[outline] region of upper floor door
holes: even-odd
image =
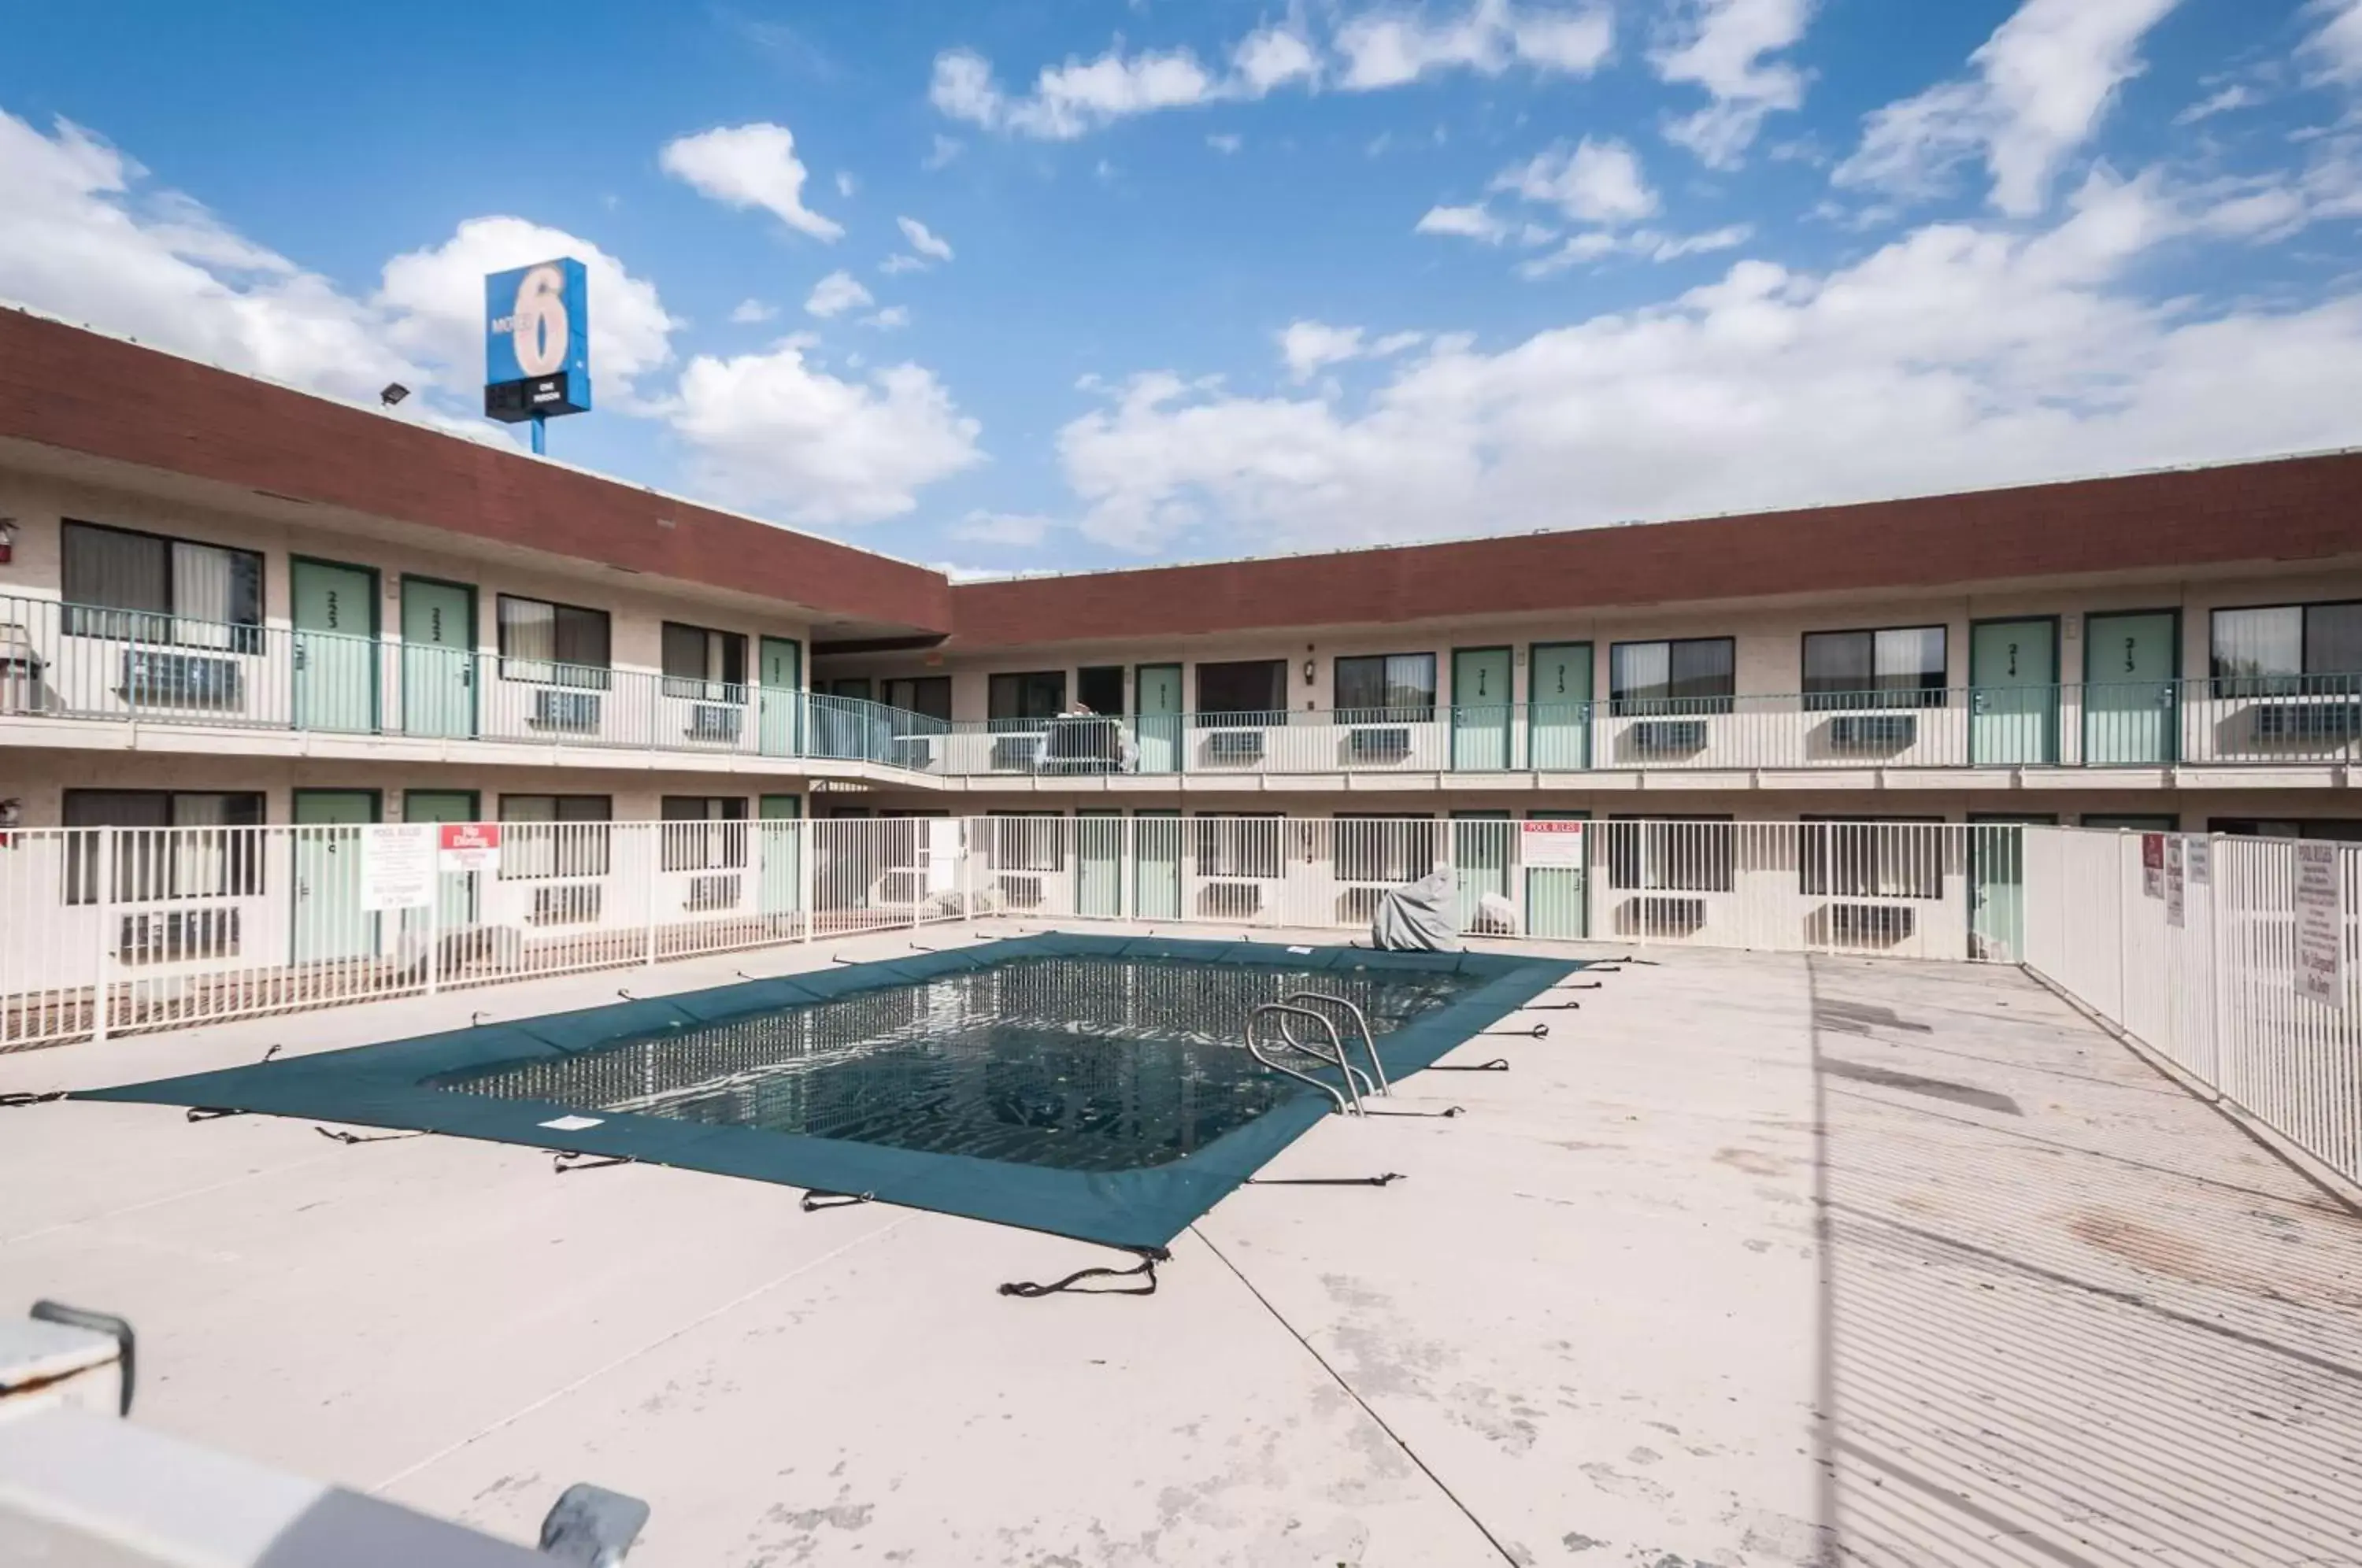
[[[2178,756],[2178,616],[2173,611],[2089,615],[2085,625],[2084,716],[2084,762],[2092,764],[2169,763]]]
[[[1143,773],[1170,773],[1177,770],[1182,754],[1182,665],[1175,664],[1142,665],[1135,673],[1135,701],[1139,758],[1138,770]]]
[[[1581,769],[1589,767],[1591,701],[1594,674],[1592,644],[1536,644],[1530,652],[1529,698],[1529,766],[1536,769]]]
[[[475,592],[469,586],[407,576],[402,582],[402,657],[401,715],[403,733],[413,735],[467,738],[476,734],[474,650]]]
[[[1451,767],[1461,770],[1501,770],[1512,766],[1511,652],[1510,648],[1456,649],[1452,654]]]
[[[765,635],[758,642],[759,746],[764,755],[784,756],[800,755],[801,677],[801,645],[795,640]]]
[[[2047,765],[2057,761],[2057,620],[2045,617],[1978,623],[1971,627],[1970,760],[1975,765]]]
[[[299,558],[291,562],[293,723],[299,729],[370,732],[377,726],[377,573],[368,569]]]

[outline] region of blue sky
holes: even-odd
[[[136,4],[15,8],[0,39],[0,297],[341,396],[413,384],[404,415],[505,438],[480,420],[480,274],[565,252],[591,265],[598,412],[552,425],[552,450],[569,460],[967,572],[1066,569],[1756,509],[2357,444],[2361,398],[2362,0],[1298,0],[571,6],[529,27],[460,6],[340,7],[249,0],[237,8]]]

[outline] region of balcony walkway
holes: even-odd
[[[883,1207],[801,1214],[791,1190],[638,1166],[555,1178],[538,1153],[430,1138],[346,1148],[300,1124],[244,1117],[194,1127],[158,1107],[56,1104],[0,1112],[0,1300],[47,1295],[129,1314],[142,1331],[142,1417],[154,1425],[524,1537],[562,1485],[584,1478],[647,1496],[656,1513],[634,1566],[851,1561],[943,1564],[1661,1564],[2319,1565],[2362,1560],[2354,1454],[2362,1452],[2362,1219],[2015,972],[1888,961],[1676,950],[1606,979],[1542,1041],[1484,1040],[1459,1059],[1508,1055],[1511,1073],[1412,1079],[1406,1093],[1469,1107],[1461,1120],[1324,1123],[1266,1176],[1409,1175],[1390,1188],[1244,1188],[1183,1236],[1153,1298],[1008,1301],[991,1287],[1108,1260],[1072,1242]],[[595,975],[0,1057],[0,1092],[136,1078],[360,1041],[609,999],[615,978]],[[634,975],[646,992],[724,982],[750,959],[734,955]],[[831,961],[826,946],[754,955],[756,972]],[[840,944],[849,957],[905,951],[901,934]]]

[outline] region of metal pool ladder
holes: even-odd
[[[1330,1097],[1339,1113],[1364,1115],[1360,1088],[1368,1079],[1346,1060],[1342,1039],[1333,1021],[1326,1014],[1287,1000],[1258,1004],[1251,1012],[1246,1030],[1246,1045],[1251,1055],[1263,1066],[1317,1088]],[[1260,1032],[1265,1020],[1276,1021],[1280,1040],[1287,1047],[1339,1069],[1344,1087],[1341,1091],[1334,1085],[1283,1063],[1267,1053]],[[1319,1025],[1329,1037],[1329,1048],[1325,1053],[1318,1044],[1297,1040],[1287,1020],[1306,1018]]]
[[[1315,1003],[1343,1009],[1360,1031],[1374,1079],[1374,1090],[1370,1075],[1363,1075],[1363,1091],[1391,1097],[1391,1086],[1375,1045],[1374,1035],[1365,1013],[1356,1003],[1342,996],[1300,990],[1285,994],[1281,999],[1282,1003],[1300,1008]],[[1290,1045],[1301,1049],[1283,1021],[1283,1036]]]

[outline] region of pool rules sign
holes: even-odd
[[[2296,985],[2299,994],[2329,1007],[2343,1008],[2345,994],[2345,922],[2339,845],[2335,843],[2305,841],[2297,844],[2296,928],[2297,944]]]
[[[1528,869],[1549,868],[1582,869],[1584,865],[1583,822],[1575,821],[1527,820],[1520,823],[1519,846],[1521,864]]]

